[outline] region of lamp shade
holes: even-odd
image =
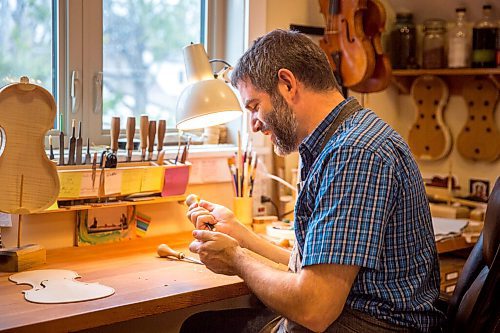
[[[242,109],[234,91],[222,80],[214,78],[208,58],[202,44],[192,44],[183,48],[187,76],[190,83],[182,92],[177,102],[176,115],[177,122],[176,127],[180,130],[187,130],[212,126],[228,122],[235,119],[243,113]]]

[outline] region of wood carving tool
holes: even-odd
[[[82,163],[85,164],[89,164],[91,159],[90,150],[90,138],[87,138],[87,148],[84,162]]]
[[[76,122],[74,118],[72,121],[72,136],[70,137],[69,144],[69,151],[68,164],[70,165],[74,165],[75,163],[75,154],[76,136],[75,138],[76,132]]]
[[[106,153],[103,153],[101,159],[101,169],[99,182],[98,195],[98,201],[100,201],[100,198],[105,195],[105,169],[106,165],[107,155]]]
[[[141,115],[140,120],[140,139],[141,157],[141,161],[144,161],[146,156],[146,152],[148,135],[149,123],[149,119],[147,115]]]
[[[190,136],[188,139],[187,145],[184,147],[180,162],[183,164],[186,162],[190,146],[191,138]]]
[[[64,134],[62,130],[59,135],[59,165],[64,165]]]
[[[200,260],[190,257],[186,256],[183,252],[176,251],[169,247],[168,245],[164,244],[160,244],[157,249],[157,254],[161,257],[163,258],[168,257],[174,257],[180,260],[185,260],[194,263],[202,265],[204,265]]]
[[[126,145],[127,153],[127,162],[130,162],[132,158],[132,153],[134,149],[134,144],[133,142],[135,134],[135,117],[128,117],[127,120],[126,135],[127,141]]]
[[[198,195],[193,194],[189,194],[186,198],[185,203],[188,207],[195,203],[199,203],[200,198],[199,197]],[[205,225],[209,230],[214,231],[215,231],[215,225],[213,225],[209,223],[205,223]]]
[[[92,172],[91,176],[92,182],[92,189],[96,188],[95,187],[96,172],[97,166],[97,152],[94,152],[92,164]]]
[[[159,155],[163,148],[164,139],[166,130],[166,120],[160,120],[158,121],[157,140],[157,154],[158,152],[157,159]]]
[[[48,139],[49,147],[49,159],[52,160],[54,159],[53,145],[52,140],[52,135],[49,135]]]
[[[111,138],[111,149],[114,154],[116,154],[118,150],[118,140],[120,132],[120,117],[113,116],[111,120],[110,136]]]
[[[148,143],[148,160],[152,160],[153,153],[154,149],[154,145],[156,134],[156,121],[152,120],[153,121],[149,121]]]
[[[78,133],[78,137],[76,140],[76,157],[75,161],[77,165],[83,164],[82,163],[82,153],[83,147],[82,128],[82,124],[80,120],[79,125]]]

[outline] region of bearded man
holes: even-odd
[[[209,269],[217,273],[240,276],[267,308],[259,310],[234,310],[196,314],[184,323],[181,332],[255,332],[262,331],[285,332],[429,332],[439,325],[443,315],[434,305],[439,293],[439,268],[428,202],[420,173],[407,145],[399,135],[373,112],[360,106],[353,97],[344,100],[324,52],[307,37],[297,32],[275,30],[258,39],[239,61],[232,75],[232,84],[238,89],[245,106],[251,114],[252,131],[269,135],[277,153],[288,154],[298,150],[301,158],[300,187],[295,208],[295,226],[296,242],[291,252],[271,244],[245,228],[228,208],[205,201],[189,206],[188,217],[198,229],[192,232],[196,239],[190,246],[191,251],[197,253]],[[265,265],[248,254],[243,247],[279,263],[288,265],[288,272]],[[215,225],[217,231],[210,231],[206,223]]]

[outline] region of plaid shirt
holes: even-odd
[[[442,314],[432,305],[439,295],[439,269],[430,213],[421,175],[406,143],[392,128],[374,114],[371,110],[363,109],[344,121],[330,139],[321,152],[321,147],[329,126],[346,103],[358,103],[353,98],[349,98],[334,109],[322,122],[300,145],[302,189],[299,193],[295,210],[296,252],[302,267],[318,264],[356,265],[361,267],[345,304],[351,308],[362,311],[387,322],[428,331],[441,320]]]

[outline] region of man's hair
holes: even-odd
[[[310,89],[317,91],[328,91],[334,89],[340,90],[326,56],[322,49],[307,36],[295,31],[287,31],[278,29],[256,39],[253,45],[242,56],[231,74],[232,85],[236,87],[241,81],[249,80],[256,89],[266,92],[272,96],[277,93],[278,75],[278,70],[284,68],[290,70],[300,82]]]

